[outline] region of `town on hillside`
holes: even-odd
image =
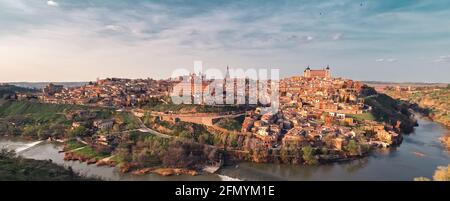
[[[66,142],[66,160],[81,160],[91,163],[115,165],[122,163],[124,172],[139,169],[144,172],[153,171],[145,168],[150,166],[167,167],[176,167],[214,171],[224,163],[225,157],[229,160],[245,160],[257,162],[278,162],[296,164],[313,164],[349,160],[367,155],[373,149],[399,145],[402,141],[402,132],[409,132],[414,125],[414,115],[389,97],[378,93],[372,88],[359,81],[333,77],[329,66],[316,70],[308,66],[301,75],[285,78],[279,81],[279,107],[277,111],[264,111],[265,104],[249,101],[251,89],[248,78],[241,80],[230,78],[228,72],[223,83],[231,82],[235,89],[240,81],[245,84],[245,103],[242,107],[235,104],[206,105],[203,95],[210,92],[207,86],[215,80],[204,80],[199,83],[190,81],[201,75],[194,74],[164,80],[107,78],[88,83],[84,86],[67,88],[61,85],[49,84],[39,93],[19,92],[12,95],[7,99],[18,101],[33,101],[45,104],[78,106],[63,110],[65,121],[71,124],[61,130],[72,135],[41,135],[53,139]],[[189,90],[192,100],[199,99],[196,105],[181,104],[177,105],[171,101],[170,94],[180,86],[191,89],[195,88],[201,90]],[[175,161],[177,157],[170,157],[171,144],[198,151],[195,165],[182,159]],[[150,139],[161,138],[156,144],[146,145]],[[237,97],[237,93],[231,94],[224,93],[224,103],[227,96]],[[191,145],[183,145],[187,140]],[[181,140],[185,142],[168,142]],[[204,145],[208,150],[202,149]]]

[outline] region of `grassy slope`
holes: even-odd
[[[375,121],[376,120],[375,116],[371,113],[365,113],[361,114],[357,114],[349,115],[349,116],[354,118],[360,121],[367,120],[371,121]]]
[[[38,119],[47,120],[60,114],[66,110],[79,109],[83,107],[72,105],[61,105],[41,103],[36,102],[24,101],[8,101],[0,106],[0,117],[3,117],[15,115],[32,115],[38,118]]]
[[[409,102],[418,104],[421,108],[429,110],[431,116],[434,120],[443,124],[450,127],[450,88],[432,88],[430,89],[423,89],[413,93],[403,93],[395,91],[388,91],[387,93],[392,96],[398,98],[409,101]]]
[[[219,120],[216,124],[218,126],[225,129],[232,131],[240,131],[242,128],[242,124],[244,120],[244,116],[239,116],[241,117],[233,118],[223,118]]]

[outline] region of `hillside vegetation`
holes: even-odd
[[[17,136],[19,135],[27,138],[40,139],[45,139],[52,136],[64,135],[66,129],[70,127],[71,122],[66,119],[63,112],[70,110],[83,108],[81,106],[67,105],[58,105],[41,103],[29,101],[16,101],[6,100],[0,107],[0,135],[13,135]]]
[[[440,123],[450,128],[450,86],[445,88],[439,87],[434,87],[418,88],[414,90],[410,91],[399,91],[391,89],[386,91],[386,93],[393,97],[404,100],[413,104],[413,108],[427,115],[435,121]]]
[[[82,180],[89,180],[75,173],[71,170],[55,164],[50,161],[42,161],[17,157],[13,152],[9,152],[5,150],[0,150],[0,181],[59,181]]]
[[[20,116],[25,115],[31,117],[36,120],[41,122],[52,121],[56,120],[62,117],[64,112],[68,110],[80,109],[84,108],[82,106],[70,105],[66,105],[50,104],[42,103],[27,101],[7,101],[0,106],[0,117],[15,116]]]
[[[364,97],[364,103],[372,107],[371,113],[366,115],[354,115],[358,119],[375,120],[380,122],[384,122],[393,126],[397,126],[397,122],[401,122],[400,123],[398,130],[405,133],[409,133],[413,132],[415,126],[417,126],[417,121],[413,118],[413,114],[409,110],[409,105],[401,101],[395,99],[388,95],[376,92],[374,88],[370,87],[364,87],[361,92],[361,96]]]
[[[36,92],[38,91],[34,89],[20,87],[12,85],[5,84],[1,84],[3,85],[0,85],[0,99],[4,98],[6,95],[10,95],[16,93]]]

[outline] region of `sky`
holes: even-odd
[[[269,1],[263,0],[232,1],[228,0],[159,0],[152,1],[132,0],[0,0],[0,82],[23,81],[87,81],[109,77],[140,78],[168,78],[175,69],[184,68],[193,71],[193,62],[200,59],[206,68],[226,69],[226,65],[232,68],[278,68],[282,77],[302,74],[307,65],[314,69],[330,65],[333,75],[357,80],[378,81],[450,82],[450,1],[446,0],[288,0]]]

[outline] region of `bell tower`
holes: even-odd
[[[327,67],[325,69],[325,75],[326,73],[325,77],[327,78],[330,78],[331,77],[331,73],[329,65],[327,65]]]

